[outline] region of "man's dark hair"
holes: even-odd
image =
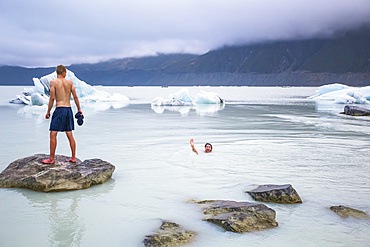
[[[61,75],[64,73],[62,72],[67,72],[66,69],[66,67],[62,65],[58,65],[56,69],[56,70],[57,75]]]
[[[211,151],[213,149],[212,145],[210,143],[206,143],[205,146],[206,147],[208,145],[212,146],[211,147]]]

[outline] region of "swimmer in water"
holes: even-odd
[[[205,145],[205,149],[204,151],[205,153],[209,153],[212,152],[212,145],[210,143],[206,143]],[[195,149],[194,145],[194,143],[193,139],[190,139],[190,144],[192,148],[192,151],[196,153],[197,155],[198,153],[199,152]]]

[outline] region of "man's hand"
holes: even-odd
[[[50,113],[47,113],[45,116],[46,119],[49,119],[50,117]]]
[[[193,139],[190,139],[190,143],[191,147],[194,147]]]

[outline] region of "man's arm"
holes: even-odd
[[[196,153],[197,155],[198,153],[194,146],[193,139],[191,139],[190,142],[191,148],[192,146],[192,151]]]
[[[47,114],[46,112],[45,118],[48,119],[50,118],[50,112],[53,106],[55,99],[55,87],[53,81],[51,81],[50,84],[50,95],[49,100]]]
[[[78,110],[78,112],[81,112],[82,115],[82,113],[79,101],[77,95],[75,88],[73,84],[73,81],[72,83],[72,92],[73,98]]]

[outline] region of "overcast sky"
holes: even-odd
[[[370,23],[370,0],[364,0],[171,0],[68,0],[64,1],[54,0],[0,0],[0,65],[16,65],[30,67],[55,66],[61,64],[92,63],[109,59],[135,56],[152,55],[159,53],[175,53],[179,52],[201,54],[224,45],[245,44],[259,41],[304,38],[329,35],[338,30],[344,30],[360,26],[365,23]]]

